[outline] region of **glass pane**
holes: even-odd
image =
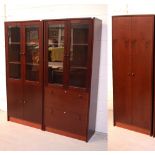
[[[64,48],[64,26],[63,24],[60,24],[56,25],[49,25],[48,30],[48,82],[51,83],[63,84],[63,66]]]
[[[9,70],[9,76],[10,78],[14,78],[19,79],[21,77],[21,73],[20,71],[21,67],[20,58],[20,28],[18,26],[14,27],[11,27],[11,25],[8,29],[8,39],[9,43],[8,48],[8,54]]]
[[[35,26],[27,26],[25,30],[26,32],[26,80],[33,81],[38,81],[39,79],[39,28]]]
[[[71,39],[70,56],[70,73],[69,84],[73,86],[80,87],[86,87],[86,81],[87,69],[87,65],[88,47],[88,25],[86,24],[72,24],[71,29]]]
[[[15,64],[17,63],[13,64],[15,63],[9,63],[9,68],[10,72],[9,73],[9,77],[12,78],[19,79],[19,78],[21,74],[21,65],[19,64]]]

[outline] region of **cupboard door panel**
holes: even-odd
[[[151,131],[151,125],[152,119],[151,121],[152,113],[152,104],[153,76],[153,46],[154,26],[154,18],[153,16],[147,17],[149,16],[145,17],[132,17],[132,40],[131,44],[132,50],[132,71],[133,69],[132,78],[132,98],[133,106],[132,111],[133,109],[132,121],[134,125],[139,127],[142,128],[147,129]]]
[[[70,41],[70,54],[69,52],[70,57],[68,58],[70,58],[69,77],[69,84],[70,86],[81,87],[86,88],[87,81],[88,63],[88,54],[90,54],[89,51],[88,47],[90,46],[89,43],[89,24],[78,22],[80,23],[71,23]]]
[[[7,64],[8,62],[9,74],[9,78],[15,79],[19,79],[23,78],[21,76],[22,72],[21,74],[21,52],[22,54],[21,47],[21,27],[18,25],[11,25],[13,26],[8,26],[7,30],[8,32],[8,41],[7,39],[8,45],[8,60]]]
[[[22,120],[23,116],[23,91],[22,82],[20,81],[11,81],[8,83],[7,90],[7,95],[8,111],[8,116],[17,118],[21,118]]]
[[[113,98],[114,102],[114,123],[119,122],[124,123],[131,124],[132,109],[131,94],[131,51],[130,47],[131,31],[131,17],[115,17],[112,22],[113,26],[112,32],[113,38],[113,86],[113,90],[114,94]]]
[[[23,112],[23,116],[25,120],[30,121],[36,123],[41,123],[42,121],[42,100],[43,102],[42,93],[42,87],[37,85],[27,84],[24,87],[24,96],[23,105],[24,103],[23,110],[24,108]]]
[[[48,83],[56,84],[60,84],[63,85],[64,83],[64,66],[65,48],[64,44],[65,38],[64,40],[65,34],[65,24],[63,23],[58,24],[59,23],[47,24],[48,28],[47,33],[48,31],[48,36],[47,42],[48,42],[47,46],[48,46],[47,50],[48,64]]]

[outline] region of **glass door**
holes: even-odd
[[[21,51],[21,47],[20,38],[21,38],[20,33],[20,27],[18,26],[9,26],[8,29],[8,60],[9,74],[9,78],[17,79],[21,79],[21,56],[19,56],[23,53]]]
[[[86,87],[88,64],[88,42],[89,26],[88,24],[78,23],[71,23],[70,40],[70,58],[69,75],[69,85],[75,87],[87,88]]]
[[[47,34],[48,40],[47,39],[48,44],[47,53],[48,61],[48,83],[52,84],[56,84],[63,85],[64,81],[64,26],[66,26],[62,23],[63,24],[57,24],[51,23],[53,24],[48,24],[48,36]]]
[[[25,29],[25,57],[26,65],[25,63],[26,67],[26,80],[31,81],[39,81],[39,71],[40,57],[39,52],[40,54],[39,49],[40,49],[39,42],[39,26],[26,26]]]

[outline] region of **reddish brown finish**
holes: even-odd
[[[144,129],[140,127],[138,127],[134,125],[125,124],[125,123],[116,122],[116,126],[120,127],[131,130],[145,134],[149,135],[150,134],[150,130]]]
[[[80,140],[87,141],[86,137],[84,136],[79,135],[75,134],[65,131],[60,130],[53,128],[49,127],[51,128],[47,127],[46,126],[45,130],[51,132],[65,136],[75,138]]]
[[[27,121],[25,121],[25,120],[12,117],[9,117],[9,121],[10,121],[21,124],[25,125],[36,128],[41,129],[41,125],[39,122],[39,124]]]
[[[101,34],[101,29],[102,21],[95,18],[77,18],[79,19],[50,20],[46,20],[43,22],[37,21],[23,22],[9,22],[5,23],[6,37],[6,50],[7,88],[8,110],[8,120],[31,126],[37,124],[42,125],[42,129],[82,140],[88,141],[95,132],[96,115],[97,103],[90,100],[91,85],[92,63],[92,55],[95,51],[95,55],[99,55],[100,50]],[[88,24],[88,50],[87,61],[86,88],[81,88],[69,86],[69,67],[70,47],[71,23]],[[48,68],[47,70],[48,61],[47,56],[48,58],[48,24],[65,24],[64,52],[63,85],[48,84]],[[31,25],[37,25],[39,26],[40,66],[39,70],[40,70],[39,78],[39,82],[27,81],[25,78],[26,73],[25,40],[25,26],[29,26]],[[8,60],[8,40],[7,36],[8,32],[7,27],[10,25],[19,25],[21,28],[21,53],[23,53],[21,56],[21,79],[19,80],[10,79],[8,75],[9,71]],[[96,76],[100,75],[99,74],[98,69],[96,66]],[[43,67],[43,49],[44,51],[44,70]],[[43,91],[43,78],[44,80],[44,86],[45,86]],[[44,33],[43,30],[43,24],[44,22]],[[97,99],[97,89],[96,91],[96,97]],[[44,42],[44,49],[43,46],[43,40]],[[44,95],[44,101],[43,98],[43,93]],[[44,38],[42,37],[44,34]],[[98,61],[99,64],[99,58]]]
[[[44,64],[45,77],[44,75],[45,80],[44,85],[45,83],[44,92],[45,90],[44,103],[44,124],[46,131],[50,128],[52,132],[59,133],[68,136],[88,141],[93,134],[95,130],[96,114],[96,103],[92,103],[90,106],[90,98],[91,76],[92,64],[93,42],[94,44],[93,35],[93,26],[95,19],[67,19],[65,20],[46,20],[44,25],[45,29],[45,43]],[[70,63],[69,65],[70,47],[71,23],[88,24],[89,29],[88,34],[88,42],[87,71],[87,79],[86,88],[81,88],[69,86],[69,69]],[[54,23],[60,24],[65,22],[65,40],[64,63],[64,82],[63,86],[54,84],[48,84],[48,78],[47,63],[48,65],[47,56],[47,47],[48,39],[47,41],[48,33],[48,24],[56,24]],[[99,20],[100,26],[102,21]],[[88,112],[91,108],[91,113]],[[77,136],[71,136],[75,134]],[[95,51],[98,52],[100,51]]]
[[[43,44],[42,46],[43,39],[42,35],[43,31],[43,22],[37,21],[31,21],[26,22],[7,22],[5,23],[6,43],[6,67],[7,73],[6,71],[7,81],[7,90],[8,114],[8,118],[13,117],[17,119],[22,119],[26,121],[35,123],[42,124],[42,112],[43,92]],[[26,71],[26,63],[25,58],[26,60],[25,37],[25,27],[28,26],[34,26],[34,25],[39,27],[39,54],[40,61],[39,70],[40,72],[39,77],[39,81],[26,81],[25,79]],[[20,32],[21,38],[20,43],[21,49],[20,53],[24,53],[22,54],[21,55],[21,79],[17,79],[9,78],[9,74],[8,55],[8,26],[16,26],[16,25],[20,26],[21,30]]]
[[[124,16],[120,17],[113,17],[113,87],[114,95],[113,93],[114,99],[114,124],[123,127],[140,132],[152,135],[152,118],[153,80],[153,57],[154,23],[154,16]]]
[[[131,124],[131,115],[132,115],[131,111],[132,105],[130,104],[131,102],[131,54],[130,46],[131,32],[131,18],[121,17],[116,17],[118,18],[113,18],[113,27],[112,31],[113,35],[113,70],[114,96],[113,94],[114,102],[114,118],[115,122],[119,121],[119,122]]]
[[[152,114],[152,103],[153,91],[152,93],[153,87],[153,44],[154,38],[153,40],[154,34],[154,16],[149,16],[147,17],[132,17],[132,38],[131,42],[132,58],[132,78],[132,97],[133,107],[132,111],[133,117],[132,121],[133,125],[134,125],[140,128],[149,130],[151,135],[152,122],[152,118],[151,120]]]

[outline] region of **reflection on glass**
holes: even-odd
[[[64,48],[64,26],[63,24],[60,24],[56,25],[49,25],[48,30],[48,81],[49,83],[53,83],[62,84],[63,82],[63,66]]]
[[[25,44],[26,48],[26,80],[33,81],[38,81],[39,79],[39,28],[36,26],[27,26],[25,30],[26,32],[26,46]]]
[[[71,36],[70,59],[70,73],[69,84],[73,86],[80,87],[86,87],[86,80],[87,66],[88,48],[88,25],[86,24],[72,24],[71,27]]]
[[[21,75],[21,70],[20,72],[21,67],[20,60],[20,28],[17,26],[13,26],[15,27],[10,26],[8,29],[8,44],[9,42],[8,48],[9,46],[8,51],[8,55],[9,71],[9,77],[11,78],[20,79]]]

